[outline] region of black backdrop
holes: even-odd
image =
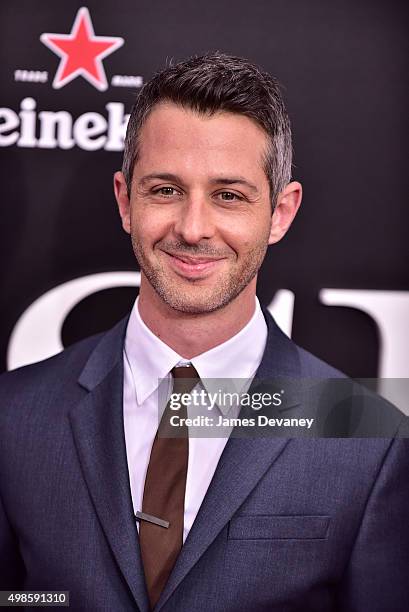
[[[40,121],[37,115],[34,145],[21,146],[21,125],[14,127],[10,118],[21,113],[21,101],[29,97],[35,100],[36,112],[65,110],[74,120],[89,111],[108,118],[106,105],[112,101],[129,113],[137,88],[111,86],[113,75],[142,76],[145,82],[165,61],[217,49],[249,58],[278,77],[285,86],[285,96],[293,127],[295,155],[294,178],[304,183],[304,201],[298,217],[284,241],[270,250],[260,274],[258,293],[263,304],[269,304],[278,289],[290,289],[295,295],[293,338],[306,348],[353,376],[376,377],[382,348],[376,322],[359,309],[323,305],[318,292],[324,288],[408,291],[407,258],[408,208],[408,110],[408,4],[402,0],[357,0],[353,2],[318,0],[213,1],[202,4],[184,1],[130,1],[94,0],[87,3],[96,36],[122,36],[124,44],[103,60],[109,88],[101,92],[80,75],[59,89],[51,86],[61,59],[39,40],[43,33],[70,34],[80,2],[12,1],[1,3],[0,124],[1,253],[0,370],[6,369],[6,353],[12,331],[24,311],[39,297],[60,284],[92,273],[138,270],[128,237],[122,232],[112,193],[112,173],[121,166],[121,152],[100,147],[90,152],[76,144],[71,149],[38,147]],[[136,295],[134,288],[111,288],[87,297],[72,309],[62,327],[64,345],[110,326],[128,311]],[[48,72],[47,83],[27,81],[45,76],[23,71]]]

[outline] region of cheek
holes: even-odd
[[[171,224],[168,217],[169,216],[163,215],[154,214],[148,210],[141,210],[140,207],[136,206],[132,209],[131,216],[131,234],[145,243],[154,243],[167,235]]]
[[[251,220],[247,220],[246,224],[230,224],[229,228],[223,232],[223,239],[233,250],[239,253],[247,253],[265,246],[268,240],[270,231],[270,224],[268,221],[263,223],[263,224],[251,222]]]

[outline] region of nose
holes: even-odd
[[[178,237],[187,243],[194,244],[198,243],[203,239],[208,239],[213,237],[215,232],[215,228],[210,204],[206,200],[205,195],[193,194],[186,199],[178,211],[178,216],[174,226],[174,230]]]

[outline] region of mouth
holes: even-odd
[[[190,278],[202,278],[213,272],[225,259],[224,258],[193,257],[183,254],[175,254],[164,251],[162,251],[174,270],[183,276]]]

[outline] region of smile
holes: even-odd
[[[206,276],[214,270],[220,263],[224,261],[224,258],[217,259],[205,258],[197,258],[184,255],[175,255],[162,251],[165,255],[170,264],[175,271],[184,276],[190,278],[201,278]]]

